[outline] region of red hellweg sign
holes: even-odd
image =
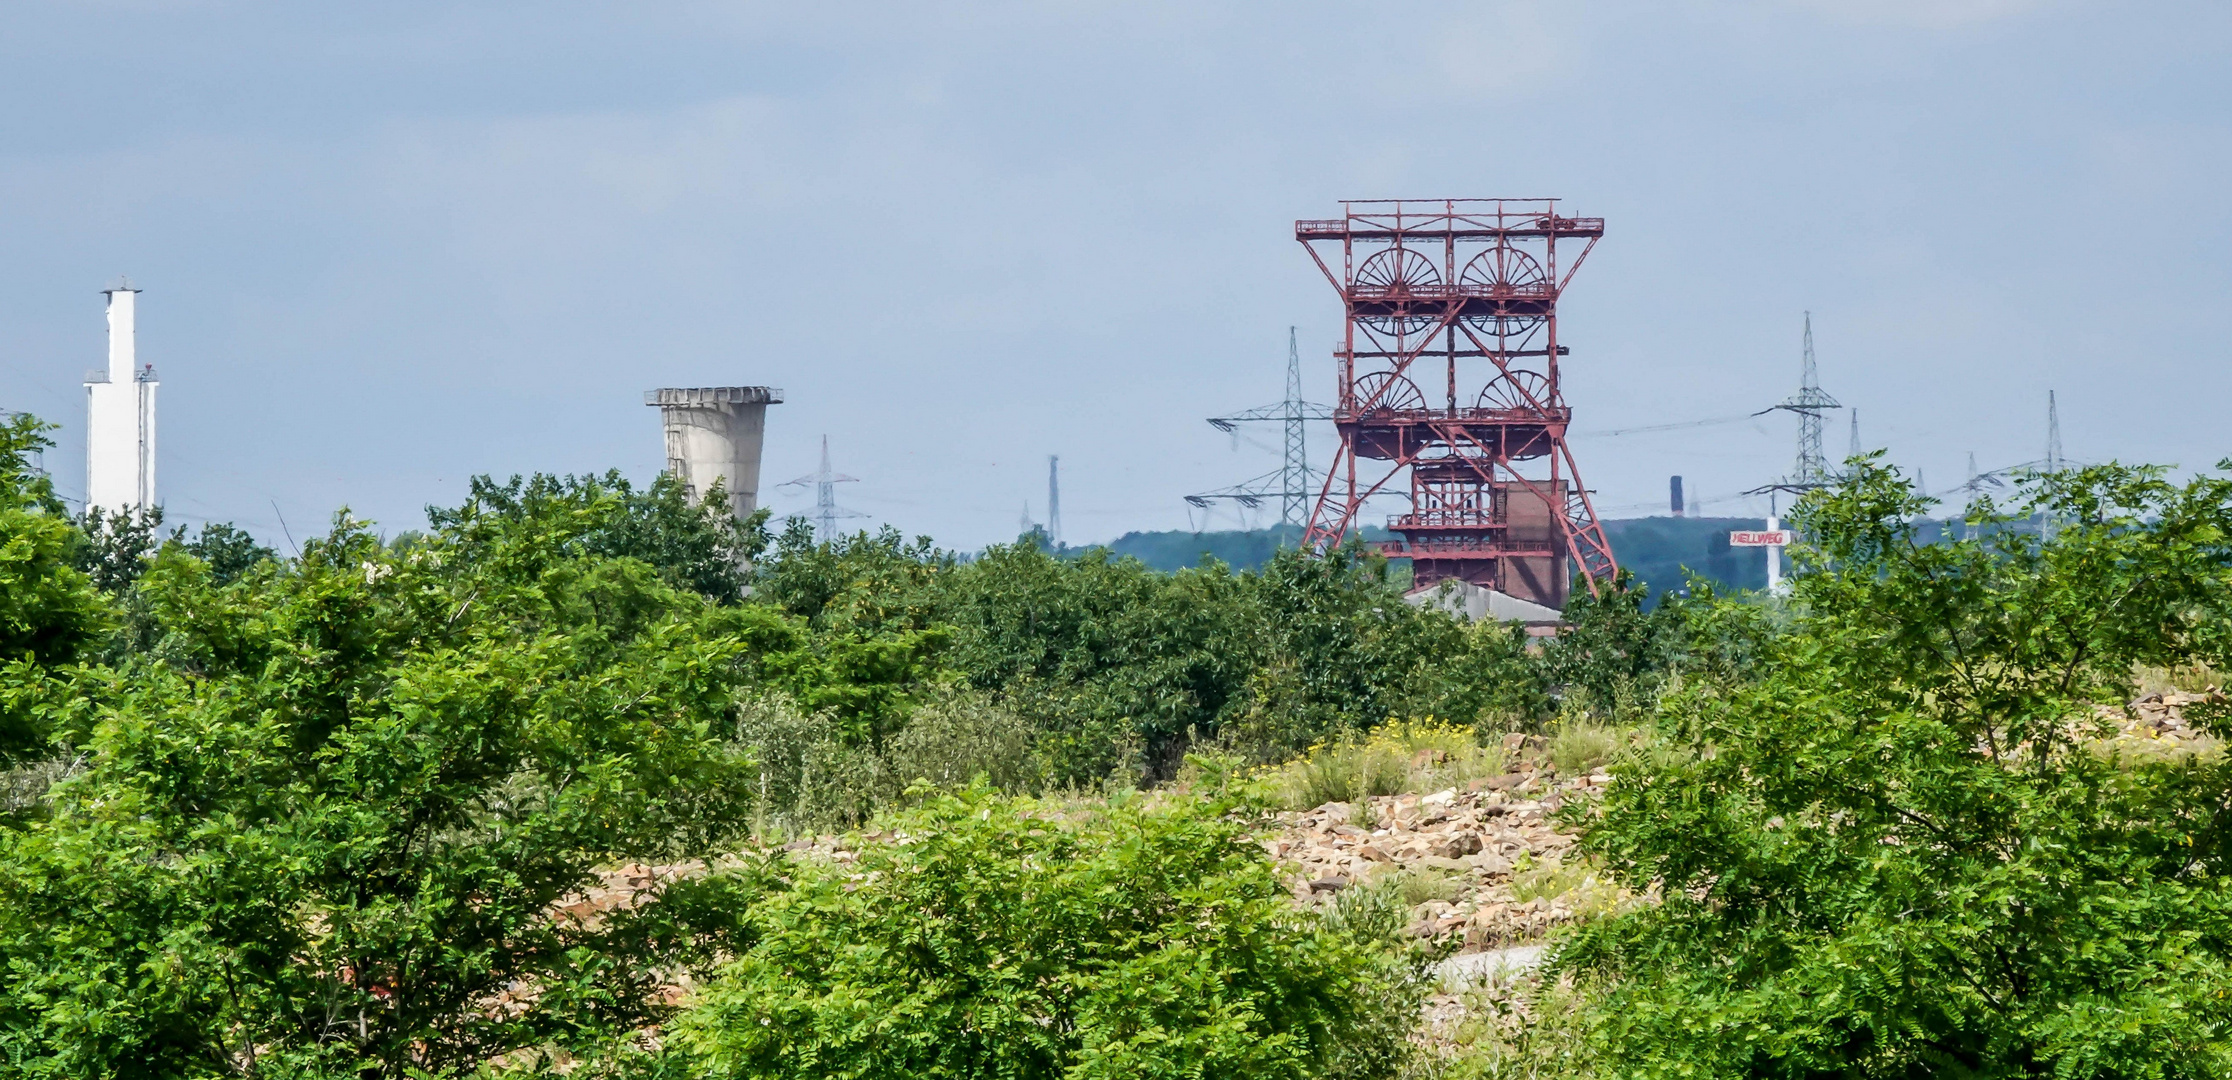
[[[1730,546],[1788,546],[1794,541],[1791,529],[1767,531],[1734,531],[1730,533]]]

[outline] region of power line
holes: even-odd
[[[1697,420],[1673,422],[1614,429],[1606,429],[1576,433],[1577,437],[1599,438],[1682,430],[1741,422],[1761,415],[1770,409],[1757,412]]]

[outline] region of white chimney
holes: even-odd
[[[126,284],[108,291],[109,348],[107,369],[87,372],[86,385],[88,396],[86,506],[115,514],[157,506],[155,483],[155,398],[158,385],[152,365],[137,364],[135,323],[137,290]]]

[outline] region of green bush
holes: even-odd
[[[1373,796],[1390,795],[1404,791],[1408,777],[1408,756],[1400,745],[1361,739],[1351,739],[1310,749],[1306,755],[1268,775],[1275,803],[1287,809],[1306,809],[1332,802],[1358,802]]]
[[[1697,648],[1685,610],[1689,603],[1674,595],[1661,596],[1659,604],[1646,608],[1650,592],[1623,570],[1614,581],[1602,584],[1594,591],[1577,584],[1564,613],[1569,625],[1542,646],[1541,674],[1568,706],[1577,700],[1604,720],[1632,722],[1653,703],[1666,680],[1686,666]],[[1703,582],[1692,582],[1697,595],[1709,603],[1713,593]]]
[[[1537,864],[1523,856],[1509,885],[1513,900],[1523,903],[1536,899],[1563,900],[1577,913],[1588,915],[1610,911],[1620,900],[1618,891],[1603,880],[1603,871],[1587,859],[1578,858],[1571,860],[1549,859]]]
[[[72,712],[81,712],[67,672],[110,630],[115,619],[87,574],[73,564],[82,561],[85,539],[74,528],[47,478],[32,466],[32,457],[49,445],[48,426],[27,415],[16,414],[0,423],[0,770],[38,761],[53,753],[47,742]]]
[[[913,711],[905,726],[886,740],[882,749],[853,742],[849,728],[834,711],[804,712],[788,694],[761,688],[741,696],[734,733],[738,747],[752,762],[753,831],[763,839],[773,840],[864,825],[878,810],[905,804],[909,787],[919,782],[940,790],[960,789],[980,780],[1005,793],[1038,793],[1042,786],[1035,732],[1011,710],[977,692],[943,687]]]
[[[889,773],[903,784],[925,782],[942,789],[958,789],[980,781],[997,791],[1010,794],[1037,794],[1043,786],[1034,730],[1008,706],[977,692],[949,691],[920,705],[909,718],[906,727],[889,741]]]
[[[848,744],[843,726],[831,712],[806,713],[785,693],[757,687],[739,697],[734,739],[743,757],[752,762],[751,790],[753,831],[761,840],[777,840],[821,830],[842,829],[863,823],[892,796],[896,787],[872,749]]]
[[[1618,766],[1604,798],[1565,810],[1586,852],[1632,889],[1656,888],[1662,900],[1580,929],[1563,950],[1559,966],[1587,992],[1593,1056],[1611,1076],[2202,1078],[2232,1075],[2232,770],[2218,754],[2135,762],[2102,755],[2093,708],[2125,699],[2134,669],[2223,668],[2232,642],[2232,481],[2207,475],[2174,487],[2157,470],[2104,467],[2035,480],[2023,514],[1978,508],[1975,539],[1921,542],[1913,524],[1928,505],[1893,472],[1862,461],[1844,487],[1807,496],[1796,515],[1803,536],[1785,634],[1755,640],[1757,663],[1747,672],[1698,671],[1662,703],[1650,751]],[[1717,600],[1693,614],[1724,626],[1742,621]],[[2030,510],[2059,524],[2042,537]]]
[[[865,845],[853,863],[793,862],[779,871],[791,886],[767,896],[748,914],[753,945],[712,983],[674,1031],[693,1072],[716,1078],[1076,1078],[1386,1076],[1399,1066],[1415,1003],[1415,968],[1380,941],[1331,931],[1294,907],[1264,854],[1226,805],[1186,799],[1152,806],[1135,799],[1091,813],[979,790],[937,797],[887,823],[898,839]]]
[[[1569,714],[1553,729],[1548,748],[1551,765],[1563,776],[1581,775],[1610,762],[1625,741],[1625,733],[1619,729],[1596,721],[1584,715]]]
[[[1446,1042],[1423,1053],[1411,1076],[1417,1080],[1568,1080],[1619,1075],[1605,1072],[1596,1047],[1591,1044],[1589,1019],[1601,1005],[1596,998],[1560,982],[1529,974],[1512,978],[1511,984],[1476,987],[1460,995],[1462,1014],[1441,1033]]]
[[[808,622],[818,641],[896,642],[937,634],[915,679],[958,678],[1007,708],[1030,726],[1043,783],[1093,788],[1113,773],[1135,781],[1171,779],[1198,739],[1261,762],[1286,759],[1309,745],[1358,733],[1389,716],[1438,716],[1502,730],[1534,723],[1549,704],[1547,686],[1519,628],[1491,623],[1473,625],[1405,603],[1380,559],[1352,546],[1319,558],[1285,550],[1251,574],[1212,563],[1167,575],[1096,549],[1061,558],[1032,543],[996,546],[969,562],[891,531],[818,542],[804,523],[794,522],[759,569],[757,595]],[[878,722],[896,733],[916,701],[909,697]]]
[[[661,1020],[660,983],[709,954],[730,904],[695,884],[633,911],[591,921],[556,917],[553,906],[594,882],[600,864],[704,857],[731,839],[747,816],[751,773],[726,740],[730,704],[767,656],[797,647],[796,630],[765,609],[720,608],[667,584],[645,563],[569,552],[565,524],[490,516],[460,521],[400,557],[346,519],[284,567],[265,561],[228,585],[184,549],[165,549],[135,587],[151,616],[155,650],[78,680],[91,722],[64,735],[83,767],[45,793],[45,815],[0,834],[0,1057],[12,1077],[378,1076],[460,1069],[525,1048],[567,1044]]]
[[[1394,876],[1394,884],[1405,905],[1414,906],[1431,901],[1454,901],[1467,892],[1467,883],[1449,872],[1432,868],[1417,867],[1401,871]]]

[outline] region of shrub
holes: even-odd
[[[1292,905],[1266,856],[1225,804],[1183,799],[1152,805],[1135,798],[1090,814],[977,790],[937,797],[888,821],[898,840],[864,847],[856,864],[788,863],[780,872],[793,883],[752,908],[748,920],[755,943],[711,985],[676,1028],[676,1043],[702,1075],[721,1078],[1077,1078],[1386,1076],[1398,1068],[1416,997],[1405,998],[1414,971],[1380,943],[1333,931]]]
[[[2136,665],[2134,672],[2137,692],[2143,696],[2172,690],[2203,693],[2224,689],[2226,682],[2223,673],[2205,662],[2187,662],[2169,666]]]
[[[2207,475],[2174,487],[2157,470],[2104,467],[2032,480],[2032,506],[2060,524],[2049,537],[1983,504],[1974,539],[1921,541],[1914,523],[1928,505],[1894,472],[1861,460],[1843,487],[1806,496],[1796,517],[1817,548],[1800,549],[1786,636],[1768,640],[1750,677],[1701,672],[1660,704],[1652,751],[1618,767],[1604,798],[1564,810],[1587,852],[1634,890],[1657,887],[1662,901],[1581,928],[1561,952],[1559,966],[1591,995],[1592,1049],[1613,1076],[2214,1078],[2232,1071],[2232,770],[2218,754],[2135,762],[2100,753],[2091,709],[2126,696],[2134,668],[2222,667],[2232,652],[2232,480]]]
[[[1610,762],[1625,741],[1625,732],[1582,716],[1569,714],[1557,726],[1551,737],[1548,749],[1551,763],[1560,775],[1572,776],[1582,774]]]
[[[1419,1080],[1576,1080],[1604,1076],[1597,1048],[1591,1044],[1589,1023],[1600,1001],[1568,985],[1531,974],[1514,977],[1510,983],[1474,988],[1461,996],[1461,1016],[1442,1033],[1446,1042],[1421,1055],[1425,1059],[1412,1075]]]
[[[1446,871],[1422,866],[1401,871],[1393,876],[1393,883],[1405,905],[1413,907],[1431,901],[1453,901],[1467,892],[1467,883]]]
[[[894,784],[871,749],[847,745],[844,726],[831,711],[805,712],[786,694],[757,688],[740,696],[735,727],[735,740],[743,756],[752,762],[751,796],[753,832],[763,840],[775,840],[819,830],[840,829],[864,823],[894,792]]]
[[[999,792],[1013,794],[1036,793],[1042,783],[1033,730],[1013,710],[981,693],[950,690],[917,708],[902,731],[889,741],[889,773],[904,785],[921,780],[942,789],[962,788],[980,780]]]
[[[1536,864],[1522,860],[1509,886],[1514,901],[1524,903],[1535,899],[1556,900],[1563,899],[1572,910],[1583,916],[1607,913],[1620,904],[1622,898],[1619,890],[1606,880],[1602,868],[1593,860],[1582,858],[1564,860],[1552,858]]]
[[[14,1077],[336,1075],[390,1078],[464,1068],[509,1052],[655,1022],[668,1011],[658,988],[705,941],[668,901],[706,897],[704,886],[678,889],[630,913],[592,920],[554,918],[552,908],[596,881],[600,864],[705,857],[730,838],[747,810],[748,771],[722,738],[733,696],[764,653],[791,645],[790,628],[769,612],[717,607],[666,584],[642,562],[566,555],[564,532],[498,519],[464,523],[482,557],[465,559],[448,530],[401,558],[346,520],[285,569],[266,562],[228,586],[183,550],[160,553],[137,587],[153,616],[159,650],[82,681],[98,715],[78,746],[83,768],[46,794],[46,816],[0,834],[0,1056]],[[717,917],[725,905],[693,902],[686,910]]]
[[[1042,775],[1034,731],[1009,709],[979,693],[945,686],[936,691],[881,748],[853,743],[852,730],[833,709],[807,713],[787,694],[758,687],[740,697],[734,736],[739,750],[753,762],[753,832],[764,840],[851,828],[865,824],[877,811],[908,803],[907,790],[918,783],[933,790],[960,790],[979,780],[1004,793],[1038,793]]]
[[[1507,756],[1500,745],[1480,745],[1473,731],[1431,719],[1412,721],[1392,721],[1363,736],[1315,746],[1299,759],[1258,773],[1258,783],[1273,802],[1288,809],[1305,809],[1329,802],[1354,802],[1368,797],[1464,786],[1478,778],[1500,775],[1507,767]]]

